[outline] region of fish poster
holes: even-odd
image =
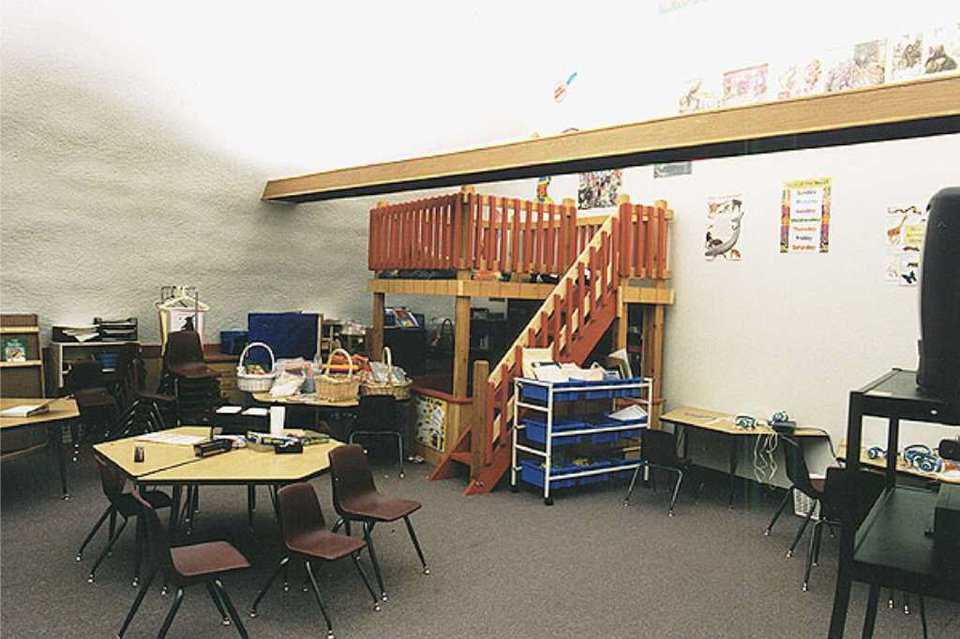
[[[789,181],[784,184],[781,207],[780,253],[827,253],[829,249],[829,233],[831,209],[831,178],[812,179]]]
[[[708,261],[713,261],[719,258],[726,260],[739,261],[743,258],[739,246],[742,220],[745,212],[742,194],[734,195],[715,196],[707,198],[707,226],[705,238],[705,256]]]
[[[578,192],[578,206],[580,210],[612,207],[618,205],[618,198],[622,185],[622,169],[581,173]]]
[[[927,216],[924,210],[914,204],[905,206],[891,206],[886,209],[885,220],[885,235],[884,239],[887,250],[884,278],[885,281],[908,287],[916,287],[919,281],[922,250],[926,232]]]

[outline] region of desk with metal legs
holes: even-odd
[[[49,444],[58,462],[63,500],[69,499],[66,468],[62,441],[64,426],[79,418],[79,411],[75,400],[67,398],[54,399],[16,398],[0,398],[0,410],[27,405],[49,404],[47,412],[29,417],[0,417],[0,437],[7,438],[28,430],[40,428],[47,430],[47,443],[29,446],[21,449],[0,452],[0,459],[11,459],[44,447]]]

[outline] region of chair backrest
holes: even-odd
[[[149,557],[154,568],[169,568],[173,565],[171,553],[171,547],[167,529],[161,521],[155,509],[137,493],[131,493],[139,504],[141,509],[140,513],[146,534],[146,545]]]
[[[278,505],[282,535],[285,543],[302,534],[326,528],[319,500],[312,485],[304,482],[291,484],[283,487],[278,491]]]
[[[641,431],[641,456],[643,460],[651,464],[668,467],[676,467],[679,463],[676,447],[676,437],[674,433],[664,430],[646,428]]]
[[[396,399],[391,395],[369,395],[359,398],[358,415],[356,426],[358,430],[371,431],[397,431],[397,421]]]
[[[202,347],[198,333],[184,330],[168,333],[166,346],[163,357],[164,368],[168,370],[184,364],[204,362]]]
[[[97,465],[101,483],[101,487],[105,496],[112,502],[122,495],[126,482],[126,476],[99,455],[95,454],[94,457]]]
[[[359,445],[345,445],[333,449],[329,454],[331,467],[333,502],[338,514],[343,515],[341,510],[342,504],[346,503],[355,498],[377,492],[365,453]]]
[[[785,470],[788,477],[796,489],[814,499],[818,498],[820,493],[813,487],[810,477],[809,470],[806,463],[802,447],[797,439],[789,435],[780,434],[779,439],[785,455]]]
[[[72,394],[78,391],[93,388],[107,388],[107,382],[101,365],[97,360],[90,359],[73,362],[66,377],[65,384],[66,390]]]

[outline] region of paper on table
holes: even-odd
[[[162,443],[174,445],[178,445],[191,446],[207,439],[203,436],[175,434],[160,432],[155,432],[142,435],[136,437],[136,441],[146,441],[156,443]]]
[[[0,417],[26,417],[48,412],[48,401],[47,403],[28,405],[23,405],[11,407],[0,411]]]
[[[226,405],[218,408],[216,411],[217,414],[226,414],[231,415],[240,413],[243,410],[241,406],[234,406]]]
[[[242,412],[243,415],[255,416],[264,417],[269,414],[269,409],[262,407],[251,407]]]
[[[634,404],[610,414],[609,416],[614,419],[621,421],[631,421],[647,418],[647,412],[641,407]]]

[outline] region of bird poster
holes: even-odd
[[[925,211],[916,205],[887,206],[885,218],[885,244],[887,249],[884,276],[885,281],[907,287],[916,287],[919,281],[922,250],[926,232],[927,216]]]
[[[704,255],[708,261],[714,261],[718,259],[737,261],[742,260],[742,255],[739,245],[742,221],[745,211],[742,194],[715,196],[707,198],[707,224]]]
[[[827,253],[829,249],[829,233],[831,210],[831,178],[810,179],[789,181],[785,183],[782,194],[781,215],[780,253]]]

